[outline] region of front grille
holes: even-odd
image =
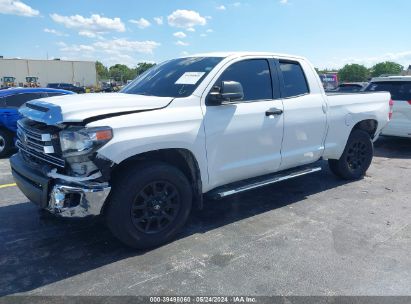
[[[57,149],[56,149],[52,142],[58,140],[57,131],[54,127],[47,126],[27,119],[18,120],[18,128],[17,133],[18,139],[16,144],[22,153],[41,161],[60,167],[65,167],[65,161],[59,155],[55,153]]]

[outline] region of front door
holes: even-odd
[[[221,86],[221,81],[235,81],[242,84],[244,92],[244,97],[242,101],[214,106],[205,104],[204,109],[204,117],[209,175],[210,179],[210,188],[214,188],[224,184],[273,172],[279,168],[281,161],[281,146],[283,134],[283,116],[281,112],[283,108],[281,99],[275,99],[276,92],[272,89],[276,82],[272,80],[272,67],[265,57],[229,62],[213,86]],[[270,114],[270,109],[277,109],[280,114],[276,115]]]

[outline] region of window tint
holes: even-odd
[[[267,60],[263,59],[254,59],[237,62],[233,64],[226,69],[214,85],[221,87],[222,81],[235,81],[241,83],[244,93],[244,101],[260,100],[269,99],[273,99],[272,90],[272,86],[269,65]]]
[[[293,62],[280,62],[280,68],[282,75],[284,83],[284,98],[289,97],[296,96],[308,93],[309,91],[305,76],[303,71],[299,63]]]
[[[7,107],[18,108],[22,106],[25,102],[42,97],[41,94],[37,93],[25,93],[23,94],[19,94],[5,97],[4,99]]]
[[[399,81],[387,81],[385,82],[373,82],[369,84],[365,91],[387,91],[391,93],[391,98],[394,100],[407,100],[405,101],[411,100],[411,82]]]

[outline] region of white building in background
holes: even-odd
[[[16,86],[24,86],[26,83],[26,77],[38,77],[38,83],[43,87],[47,86],[48,83],[68,83],[80,86],[90,87],[97,86],[97,76],[95,62],[89,61],[75,61],[53,60],[12,59],[0,58],[0,78],[9,77],[15,77]]]

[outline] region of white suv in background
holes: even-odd
[[[393,101],[393,111],[392,118],[385,128],[383,129],[381,134],[384,135],[406,137],[411,138],[411,76],[389,76],[385,77],[374,77],[364,91],[388,91],[391,93],[391,97]]]

